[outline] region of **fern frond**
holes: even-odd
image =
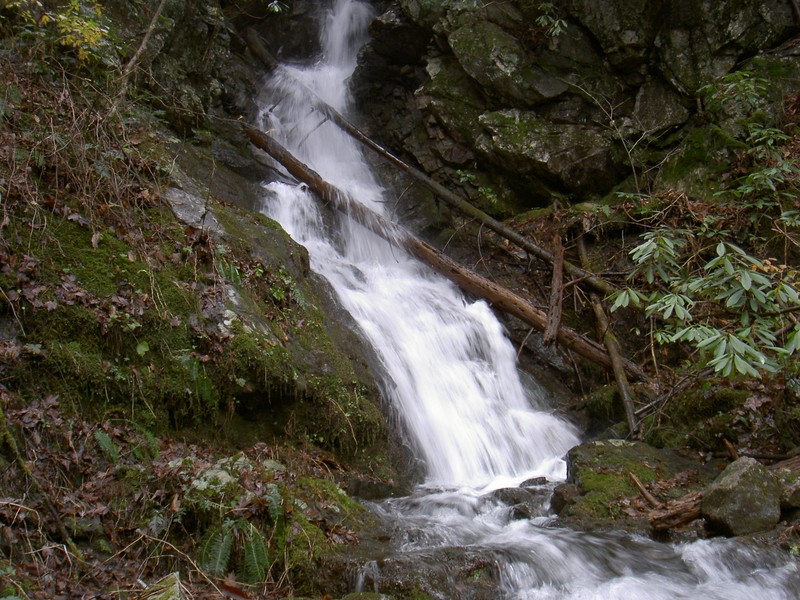
[[[265,580],[269,561],[267,544],[262,532],[251,523],[244,519],[240,519],[237,523],[237,528],[242,534],[241,544],[243,557],[240,576],[243,581],[250,583],[259,583]]]
[[[109,460],[116,464],[119,459],[119,450],[117,446],[107,433],[101,429],[96,429],[94,432],[94,437],[101,449]]]
[[[268,511],[271,521],[275,525],[283,514],[282,505],[282,497],[278,485],[272,483],[267,484],[268,491],[265,496],[265,499],[267,503]]]
[[[208,573],[214,575],[222,575],[226,572],[228,564],[230,560],[234,539],[233,524],[231,521],[226,521],[220,526],[216,526],[206,531],[201,540],[198,555],[198,561],[202,569]]]

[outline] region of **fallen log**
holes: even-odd
[[[346,214],[363,226],[392,243],[405,249],[410,254],[426,263],[432,268],[455,283],[468,294],[485,299],[494,307],[516,317],[540,331],[544,331],[547,325],[547,315],[523,298],[460,265],[428,244],[360,204],[332,185],[323,180],[320,175],[300,161],[268,135],[256,129],[245,126],[245,133],[250,141],[285,167],[290,174],[308,186],[317,196],[337,210]],[[560,344],[592,362],[607,368],[613,368],[612,361],[602,346],[586,338],[574,330],[562,325],[558,330],[557,339]],[[623,367],[630,375],[645,381],[648,376],[634,363],[625,360]]]
[[[650,525],[654,532],[664,532],[671,529],[685,525],[701,517],[701,505],[704,491],[700,490],[686,495],[669,503],[662,509],[652,510],[649,514],[648,518]]]
[[[639,428],[629,384],[625,371],[624,362],[618,341],[611,328],[610,322],[600,299],[596,293],[590,293],[590,300],[598,328],[598,336],[603,340],[612,364],[612,368],[617,386],[623,405],[630,434],[636,436],[639,432]],[[584,237],[580,236],[576,242],[581,260],[584,266],[588,265],[588,257]]]
[[[557,257],[551,252],[493,218],[404,161],[394,155],[368,137],[336,110],[320,98],[311,90],[304,86],[309,98],[313,99],[315,107],[342,130],[356,140],[411,176],[425,186],[444,202],[479,222],[502,237],[534,256],[551,264],[555,264]],[[564,259],[563,264],[564,271],[586,283],[594,289],[605,294],[611,294],[617,289],[613,284],[582,268]],[[254,56],[258,57],[267,68],[271,70],[278,68],[279,64],[264,47],[257,33],[249,28],[245,33],[245,40]]]

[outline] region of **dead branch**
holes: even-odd
[[[629,475],[634,483],[640,491],[643,496],[648,503],[655,509],[659,509],[663,508],[663,504],[659,501],[649,492],[641,481],[633,472],[629,472]]]
[[[563,278],[564,254],[564,248],[562,244],[560,235],[556,233],[553,238],[554,258],[551,285],[551,290],[548,311],[548,322],[544,332],[543,340],[545,344],[550,344],[556,339],[557,331],[561,321],[564,285]]]
[[[123,69],[120,77],[119,86],[118,99],[124,97],[127,88],[130,75],[139,62],[144,51],[152,35],[155,30],[160,16],[166,3],[166,0],[160,0],[160,1],[153,15],[146,31],[137,49]],[[116,109],[116,103],[112,107]]]
[[[656,532],[662,532],[685,525],[696,519],[700,518],[701,514],[701,506],[703,495],[703,490],[691,493],[671,502],[664,508],[651,511],[648,517],[651,528]]]
[[[604,342],[610,358],[615,379],[623,404],[629,429],[632,435],[637,435],[639,431],[638,422],[635,415],[635,409],[625,368],[618,341],[611,328],[610,322],[600,299],[596,293],[590,293],[590,299],[598,329],[598,335]],[[582,263],[587,266],[589,262],[584,237],[580,235],[577,240],[577,246]]]

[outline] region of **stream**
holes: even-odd
[[[393,531],[386,550],[423,569],[452,549],[481,556],[491,574],[492,593],[481,596],[455,581],[423,590],[438,598],[481,597],[555,599],[713,598],[726,599],[800,598],[800,573],[796,563],[781,553],[764,552],[724,538],[671,546],[626,533],[586,533],[553,526],[555,517],[549,513],[549,495],[555,483],[566,479],[565,453],[581,440],[573,426],[550,411],[545,389],[519,379],[515,351],[487,303],[466,298],[454,285],[344,216],[328,214],[301,184],[271,183],[265,186],[263,210],[309,251],[312,268],[328,280],[379,356],[383,391],[403,425],[426,477],[411,495],[368,505]],[[357,51],[366,40],[373,8],[356,0],[335,0],[327,9],[321,33],[323,55],[313,64],[280,68],[265,85],[260,126],[325,179],[377,213],[391,219],[392,205],[355,142],[313,108],[308,89],[345,115],[349,105],[346,81],[355,68]],[[364,563],[353,578],[352,590],[381,592],[387,560]],[[524,493],[529,511],[522,519],[501,498],[510,487]]]

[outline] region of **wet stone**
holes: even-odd
[[[545,477],[536,477],[527,480],[521,483],[520,486],[521,488],[538,487],[546,485],[548,483],[548,479]]]
[[[774,477],[757,461],[751,458],[745,457],[732,462],[705,491],[702,503],[702,513],[711,529],[726,535],[743,535],[767,530],[775,526],[780,518],[780,505],[781,489]]]
[[[560,514],[568,506],[575,503],[576,499],[580,497],[581,493],[579,486],[572,483],[562,483],[554,489],[550,504],[551,511],[556,514]]]

